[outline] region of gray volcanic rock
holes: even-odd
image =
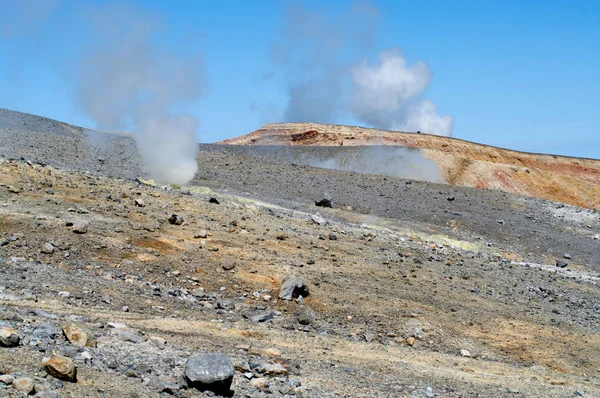
[[[192,387],[204,391],[211,391],[225,395],[230,395],[230,389],[235,371],[232,363],[228,356],[222,353],[209,353],[190,357],[187,361],[185,365],[183,377],[188,387]]]
[[[291,300],[300,296],[306,297],[309,293],[309,288],[303,280],[296,277],[290,276],[283,281],[280,290],[279,298],[286,300]]]

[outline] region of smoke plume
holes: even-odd
[[[428,66],[423,62],[418,62],[409,66],[398,48],[379,53],[378,63],[372,64],[365,61],[352,68],[351,75],[353,90],[351,110],[355,118],[377,128],[414,132],[419,131],[435,135],[452,136],[453,118],[449,116],[438,116],[434,102],[424,100],[418,100],[418,97],[429,84],[431,80],[431,72]]]
[[[288,9],[278,41],[272,46],[271,55],[279,71],[283,73],[288,100],[284,112],[284,120],[288,122],[304,122],[337,123],[339,119],[351,116],[357,121],[376,128],[451,136],[453,127],[453,117],[438,115],[435,103],[421,98],[433,75],[425,62],[419,62],[409,65],[398,48],[381,51],[376,62],[370,62],[367,57],[352,58],[351,54],[370,54],[376,45],[376,35],[380,13],[377,8],[366,2],[357,2],[340,17],[332,17],[322,10],[310,10],[300,6],[293,6]]]
[[[186,106],[199,98],[205,91],[202,59],[199,53],[178,54],[159,44],[166,30],[160,18],[131,7],[114,4],[90,10],[88,14],[91,20],[92,38],[78,65],[78,87],[76,99],[81,111],[97,123],[97,128],[105,130],[133,130],[135,139],[148,173],[158,181],[165,183],[186,184],[193,179],[198,167],[196,161],[197,147],[196,134],[199,124],[194,116],[172,112],[175,106]]]

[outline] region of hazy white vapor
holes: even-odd
[[[176,54],[157,44],[157,33],[164,33],[164,28],[159,17],[147,14],[141,10],[119,5],[107,5],[90,12],[93,30],[92,40],[79,64],[77,102],[83,112],[96,122],[99,129],[132,129],[148,173],[162,183],[186,184],[192,180],[197,170],[196,154],[197,150],[196,133],[199,123],[193,116],[172,112],[174,107],[188,104],[204,94],[203,65],[199,54]]]
[[[378,128],[408,131],[420,131],[425,133],[448,136],[452,135],[453,118],[449,116],[437,116],[435,104],[430,101],[417,102],[418,97],[429,84],[431,80],[431,72],[428,66],[423,62],[418,62],[412,65],[408,65],[398,48],[380,52],[377,64],[372,64],[364,61],[350,69],[353,87],[350,108],[356,119]]]
[[[448,115],[441,116],[437,114],[436,105],[432,102],[428,100],[424,100],[410,105],[402,120],[393,122],[391,130],[414,132],[418,131],[426,133],[444,136],[451,136],[453,130],[454,118]]]

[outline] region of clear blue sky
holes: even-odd
[[[350,58],[376,60],[377,52],[394,47],[400,47],[409,62],[425,61],[434,74],[425,95],[436,103],[439,112],[455,117],[454,137],[520,150],[600,158],[600,1],[529,0],[479,1],[418,1],[372,0],[381,13],[371,47],[354,48]],[[136,0],[132,2],[138,8],[161,16],[169,32],[160,40],[176,51],[186,52],[188,46],[203,53],[208,91],[202,98],[186,106],[200,121],[198,141],[211,142],[247,133],[268,122],[281,121],[287,98],[284,78],[273,72],[277,69],[268,52],[281,35],[286,9],[292,3],[280,0],[234,1]],[[37,114],[93,128],[94,122],[81,113],[74,102],[75,83],[71,66],[77,62],[88,37],[89,22],[79,17],[85,2],[72,0],[54,0],[56,7],[47,12],[32,10],[24,20],[5,21],[17,0],[0,0],[0,8],[5,14],[0,23],[12,25],[10,32],[0,32],[0,107]],[[329,17],[342,13],[351,3],[346,1],[305,1],[300,3]],[[330,123],[359,124],[348,114],[341,114]],[[87,0],[92,3],[107,3],[99,0]]]

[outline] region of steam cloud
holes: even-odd
[[[197,150],[196,132],[200,123],[194,116],[172,112],[172,107],[188,105],[202,96],[206,88],[202,79],[203,65],[200,54],[179,55],[157,44],[156,33],[164,29],[160,18],[145,13],[141,10],[119,5],[108,5],[98,9],[92,9],[89,15],[92,21],[93,40],[80,60],[77,77],[78,85],[76,100],[82,111],[97,123],[100,130],[132,129],[139,150],[144,160],[147,172],[158,181],[164,183],[186,184],[193,179],[198,167],[196,159]]]
[[[437,115],[435,103],[427,100],[421,101],[414,101],[431,82],[431,72],[428,66],[422,61],[409,66],[399,49],[380,52],[379,61],[375,66],[365,61],[351,69],[352,82],[354,87],[351,105],[351,110],[356,118],[378,128],[406,131],[420,131],[436,135],[451,136],[453,125],[453,118],[449,116],[441,116]]]
[[[381,51],[376,62],[372,63],[365,59],[358,62],[346,58],[353,50],[370,51],[373,46],[379,11],[367,2],[358,2],[339,19],[327,18],[325,12],[313,11],[297,6],[290,8],[285,18],[279,41],[274,44],[271,53],[276,65],[283,71],[288,99],[284,114],[284,121],[334,123],[342,116],[349,114],[356,120],[376,128],[451,136],[454,120],[451,116],[439,116],[434,102],[420,98],[431,81],[432,74],[426,63],[420,62],[409,65],[398,48]]]

